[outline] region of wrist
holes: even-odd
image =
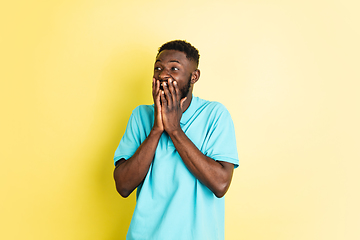
[[[164,130],[157,127],[153,127],[150,132],[150,134],[157,135],[161,135],[162,134]]]
[[[180,128],[182,127],[179,127],[170,131],[166,131],[170,137],[174,137],[179,136],[179,135],[184,133],[182,129]]]

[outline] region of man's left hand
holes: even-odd
[[[164,90],[161,95],[162,108],[161,106],[162,117],[164,128],[167,133],[170,134],[175,131],[181,130],[180,124],[180,120],[183,112],[183,107],[186,97],[181,100],[181,93],[177,84],[177,82],[170,78],[168,80],[168,84],[164,81],[163,85]]]

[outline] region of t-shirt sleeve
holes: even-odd
[[[141,144],[141,140],[139,126],[138,120],[139,110],[137,107],[136,109],[134,109],[130,117],[124,134],[115,152],[114,157],[114,165],[119,160],[123,158],[124,159],[126,160],[130,158],[136,151]]]
[[[218,103],[217,109],[214,109],[216,115],[212,117],[212,121],[211,127],[208,133],[208,136],[205,155],[217,161],[223,161],[228,162],[234,164],[235,169],[239,166],[239,162],[237,148],[235,133],[234,125],[231,117],[229,112],[223,105]]]

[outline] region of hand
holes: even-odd
[[[161,112],[162,110],[161,102],[161,98],[160,81],[153,78],[152,87],[152,92],[154,104],[154,124],[153,129],[158,131],[163,132],[164,130],[164,129]]]
[[[164,129],[170,135],[173,131],[181,130],[180,124],[180,120],[183,112],[183,107],[186,97],[183,99],[181,99],[181,93],[179,89],[176,81],[174,81],[170,78],[168,81],[168,85],[165,81],[163,84],[164,91],[161,91],[161,97],[160,97],[162,105],[161,108],[161,112]]]

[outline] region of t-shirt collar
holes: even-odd
[[[197,108],[198,102],[198,98],[192,95],[192,99],[189,106],[186,110],[182,115],[180,122],[182,125],[186,124],[191,117],[195,112]]]

